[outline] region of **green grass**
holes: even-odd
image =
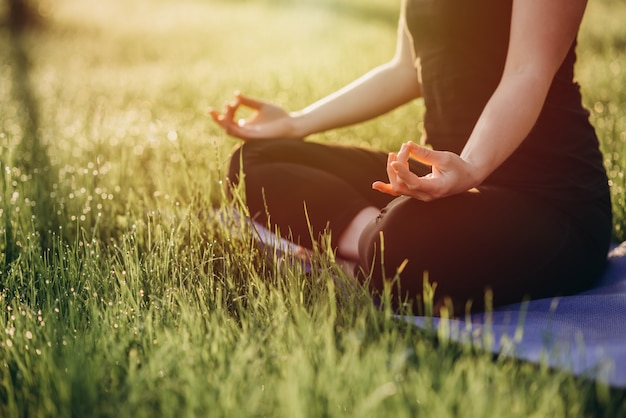
[[[626,393],[562,373],[449,344],[378,311],[362,288],[346,282],[331,253],[320,251],[314,275],[307,276],[298,268],[276,263],[259,253],[249,232],[234,220],[229,225],[200,214],[210,206],[224,207],[222,180],[227,158],[236,142],[223,134],[206,117],[207,108],[227,101],[236,88],[296,109],[328,93],[391,56],[395,39],[395,19],[400,4],[383,0],[147,1],[41,0],[46,26],[17,35],[0,26],[0,294],[0,417],[97,416],[107,417],[264,416],[433,416],[502,417],[626,416]],[[601,139],[612,184],[616,239],[626,239],[624,172],[626,165],[626,60],[625,4],[618,0],[591,1],[580,43],[579,77]],[[405,123],[423,110],[418,102],[368,124],[317,136],[315,140],[369,145],[389,149],[418,134],[419,126]],[[0,19],[8,14],[0,5]]]

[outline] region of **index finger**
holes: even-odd
[[[397,154],[397,161],[407,164],[411,153],[410,141],[402,144],[400,149],[398,153]]]
[[[226,105],[226,108],[222,115],[224,119],[224,120],[233,121],[236,113],[238,109],[241,105],[241,101],[238,97],[234,97],[236,98],[234,99]]]

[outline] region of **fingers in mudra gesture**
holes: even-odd
[[[408,196],[424,201],[430,201],[470,190],[479,184],[474,173],[478,171],[469,163],[453,152],[432,150],[418,145],[410,141],[403,144],[399,152],[389,154],[387,162],[387,173],[389,182],[377,181],[373,183],[372,188],[381,192],[396,196]],[[419,176],[410,170],[409,161],[410,157],[424,164],[431,166],[431,173],[425,176]]]
[[[234,99],[227,103],[222,112],[213,109],[209,109],[209,113],[213,120],[221,126],[226,133],[244,140],[267,139],[279,139],[294,138],[293,134],[292,117],[287,111],[280,107],[271,103],[251,98],[236,91]],[[244,107],[253,111],[248,118],[238,118],[236,113]]]

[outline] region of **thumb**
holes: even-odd
[[[258,110],[266,104],[263,101],[257,100],[238,92],[236,96],[239,102],[240,103],[245,106],[255,110]]]

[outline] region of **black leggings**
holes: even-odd
[[[591,285],[603,269],[610,239],[611,217],[606,201],[581,204],[567,210],[576,212],[574,217],[539,198],[505,188],[493,186],[480,187],[478,192],[468,192],[426,203],[407,197],[396,198],[373,190],[370,185],[376,180],[387,181],[386,166],[387,154],[359,148],[338,146],[294,140],[263,140],[244,143],[232,156],[228,179],[236,185],[244,174],[246,202],[252,216],[264,224],[270,214],[271,224],[278,226],[282,234],[308,247],[323,233],[330,233],[332,246],[354,216],[367,206],[381,208],[381,214],[366,228],[359,241],[359,273],[370,278],[373,290],[382,291],[386,279],[396,278],[394,292],[396,305],[406,298],[420,310],[425,273],[431,283],[436,283],[435,306],[452,303],[456,314],[464,313],[470,301],[472,311],[483,310],[486,290],[491,290],[494,306],[519,302],[525,298],[546,297],[577,292]],[[421,175],[426,174],[429,169],[412,160],[411,170]],[[405,263],[399,276],[398,268]]]

